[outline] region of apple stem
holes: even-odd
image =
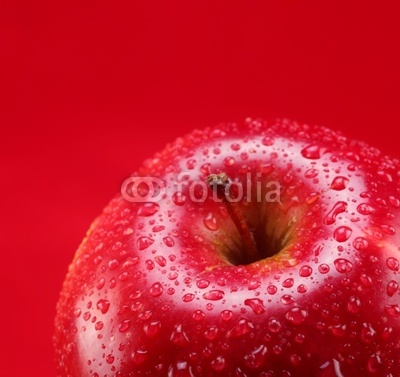
[[[245,251],[246,251],[246,262],[250,263],[258,259],[258,251],[256,242],[253,234],[250,229],[241,209],[237,201],[232,199],[231,192],[231,179],[224,173],[217,174],[210,174],[207,178],[207,182],[217,196],[217,198],[223,202],[229,214],[241,236]]]

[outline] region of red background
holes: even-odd
[[[1,254],[0,375],[9,377],[24,376],[55,376],[51,341],[56,300],[69,263],[92,220],[119,189],[120,184],[143,160],[183,133],[222,121],[241,120],[248,116],[269,118],[281,116],[309,123],[319,123],[341,130],[350,136],[367,141],[395,156],[400,157],[395,131],[399,124],[400,55],[399,50],[400,27],[396,2],[263,0],[233,1],[100,1],[33,1],[1,0],[0,5],[0,249]]]

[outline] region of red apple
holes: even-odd
[[[160,153],[145,162],[138,172],[124,182],[121,195],[115,197],[94,222],[76,254],[64,283],[57,309],[55,343],[59,377],[166,376],[303,376],[375,376],[400,377],[400,349],[399,240],[400,214],[399,161],[390,158],[364,143],[350,140],[341,134],[324,127],[303,125],[288,121],[267,122],[247,119],[242,125],[230,124],[193,132],[169,145]]]

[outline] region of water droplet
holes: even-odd
[[[173,247],[175,244],[174,240],[172,239],[174,238],[167,236],[169,237],[164,237],[163,240],[164,244],[168,247]]]
[[[273,164],[265,164],[260,167],[260,172],[264,175],[266,175],[272,172],[274,168]]]
[[[318,169],[309,169],[304,173],[306,174],[304,174],[306,178],[315,178],[318,174],[319,173]]]
[[[229,331],[228,330],[227,337],[239,338],[247,334],[253,330],[254,326],[251,322],[246,319],[243,318],[239,320],[238,324]]]
[[[297,287],[297,291],[300,293],[305,293],[307,290],[307,286],[303,284],[301,284]]]
[[[207,280],[203,279],[199,279],[196,283],[197,287],[201,289],[207,288],[209,286],[210,282]]]
[[[393,196],[389,196],[388,199],[391,204],[394,208],[400,208],[400,200],[397,198]]]
[[[390,298],[391,297],[398,291],[399,285],[396,281],[392,280],[387,284],[387,294]]]
[[[388,182],[390,183],[393,182],[393,178],[392,175],[387,172],[381,170],[377,172],[377,175],[384,179]]]
[[[154,240],[148,237],[140,237],[137,241],[137,245],[139,250],[143,250],[147,248],[154,243]]]
[[[312,272],[313,271],[311,267],[307,265],[300,267],[299,275],[302,277],[307,277],[311,276]]]
[[[353,264],[348,260],[343,258],[339,258],[335,260],[334,263],[336,270],[340,273],[347,273],[351,271],[353,267]]]
[[[279,345],[274,345],[272,349],[272,350],[275,355],[280,355],[282,352],[283,351],[281,346]]]
[[[122,332],[126,332],[129,329],[130,325],[130,319],[125,319],[127,320],[122,321],[119,326],[119,332],[124,333]]]
[[[331,225],[335,223],[337,215],[346,211],[347,209],[347,203],[342,201],[340,201],[336,203],[335,204],[329,212],[324,218],[324,220],[323,220],[326,225]]]
[[[114,356],[111,354],[109,354],[108,356],[107,354],[106,361],[108,364],[112,364],[114,361]]]
[[[389,315],[396,318],[400,316],[400,309],[399,305],[395,304],[391,304],[393,305],[386,305],[385,308],[385,312]]]
[[[147,337],[151,338],[155,338],[158,334],[161,328],[161,323],[158,321],[155,321],[147,323],[143,326],[144,333],[145,333]]]
[[[194,237],[194,240],[199,243],[200,243],[204,241],[204,237],[198,234],[197,233]]]
[[[204,333],[205,338],[212,341],[213,340],[215,340],[219,334],[219,330],[217,326],[213,325],[211,326],[209,326]]]
[[[344,190],[347,186],[349,182],[349,179],[345,177],[339,176],[338,176],[334,178],[331,184],[331,189],[338,191]]]
[[[309,159],[319,159],[321,155],[321,151],[319,146],[317,145],[310,145],[301,150],[301,155],[306,158]]]
[[[347,327],[346,325],[338,324],[337,325],[333,325],[330,329],[333,335],[337,337],[341,337],[345,336]]]
[[[360,336],[362,341],[363,342],[367,344],[371,344],[374,340],[377,334],[375,330],[370,323],[364,323],[363,322]]]
[[[255,280],[251,280],[248,284],[248,289],[250,290],[254,290],[260,287],[261,285],[261,281]]]
[[[374,210],[374,209],[370,204],[366,203],[362,203],[357,206],[357,210],[360,214],[364,215],[368,215],[372,213]]]
[[[270,146],[274,144],[275,141],[273,137],[267,136],[262,139],[262,144],[266,146]]]
[[[330,270],[330,269],[329,265],[325,264],[321,264],[320,266],[319,264],[318,270],[321,274],[325,274],[329,272]]]
[[[390,257],[386,260],[386,264],[388,268],[394,271],[398,271],[399,269],[399,262],[396,258],[392,257]]]
[[[142,349],[137,349],[132,352],[131,357],[134,364],[138,366],[143,364],[147,359],[148,357],[148,353],[146,350]]]
[[[103,260],[103,258],[99,255],[97,255],[94,259],[94,263],[97,265],[101,263]],[[103,247],[103,243],[99,244],[102,246],[98,249],[101,249]],[[96,251],[98,251],[97,249],[99,248],[97,247],[96,246]]]
[[[376,354],[374,354],[370,356],[367,363],[367,370],[371,373],[375,373],[379,372],[382,366],[382,361],[380,355]]]
[[[325,245],[323,244],[317,244],[317,246],[316,244],[314,248],[313,246],[313,252],[316,257],[318,257],[321,253]]]
[[[104,326],[103,322],[99,321],[95,323],[95,330],[100,331]]]
[[[167,290],[167,294],[169,295],[173,295],[175,293],[175,289],[171,287],[170,286]]]
[[[223,276],[219,277],[218,276],[217,283],[220,286],[226,286],[227,282],[225,277]]]
[[[353,152],[347,152],[346,155],[347,158],[352,161],[359,162],[361,159],[359,155]]]
[[[145,217],[151,216],[158,212],[159,208],[159,206],[157,203],[151,202],[146,202],[148,203],[144,203],[139,209],[137,214],[140,216]]]
[[[372,285],[372,278],[366,274],[364,273],[360,275],[360,282],[366,287],[371,287]]]
[[[286,312],[285,316],[286,320],[292,324],[297,325],[304,323],[308,316],[308,311],[299,307],[293,307]]]
[[[336,228],[333,234],[334,239],[339,242],[343,242],[347,241],[350,237],[352,233],[352,229],[347,226],[341,226],[337,228]]]
[[[267,324],[267,327],[270,332],[275,334],[280,332],[282,328],[282,326],[279,320],[274,318],[270,318]]]
[[[283,177],[283,181],[288,184],[293,180],[293,174],[292,176],[291,172],[289,172]]]
[[[209,300],[215,301],[220,300],[224,297],[225,293],[223,291],[219,290],[211,290],[211,291],[204,293],[203,296],[204,299]]]
[[[97,281],[96,286],[96,287],[99,291],[100,290],[104,287],[105,283],[105,278],[101,278]]]
[[[119,261],[117,259],[113,259],[108,262],[108,266],[110,270],[115,270],[119,265]]]
[[[211,165],[210,163],[206,163],[204,164],[200,167],[200,171],[202,174],[207,176],[211,174]]]
[[[226,361],[224,357],[222,356],[218,356],[213,360],[211,362],[211,366],[214,370],[219,372],[225,369],[226,365]]]
[[[111,289],[115,288],[116,284],[116,279],[112,278],[111,277],[109,284],[109,288]]]
[[[210,138],[214,138],[213,139],[222,137],[222,139],[225,135],[226,137],[226,132],[220,129],[216,128],[212,130],[210,134]]]
[[[179,361],[174,365],[170,365],[168,369],[168,373],[167,376],[170,377],[190,377],[194,376],[193,372],[192,371],[192,367],[188,365],[189,364],[185,361]]]
[[[231,148],[233,151],[237,151],[240,150],[241,147],[240,144],[236,143],[232,143],[234,144],[231,144]]]
[[[393,332],[393,328],[391,327],[385,327],[383,330],[381,335],[382,339],[387,340],[392,336]]]
[[[251,369],[257,369],[261,367],[265,362],[267,355],[267,348],[265,345],[261,345],[255,349],[250,353],[244,356],[244,361],[247,367]]]
[[[174,271],[172,271],[168,273],[167,278],[170,280],[174,280],[178,277],[178,273]]]
[[[314,192],[307,196],[305,200],[306,200],[306,203],[310,205],[314,203],[319,199],[320,195],[319,193]]]
[[[240,155],[241,159],[243,160],[247,160],[249,156],[248,157],[248,153],[244,152],[243,151]]]
[[[289,358],[290,364],[291,364],[295,367],[298,367],[300,365],[301,361],[301,357],[297,354],[292,354],[292,356],[291,354]]]
[[[392,212],[387,212],[386,215],[386,219],[391,220],[392,220],[396,217],[395,216]]]
[[[365,238],[361,237],[356,237],[353,242],[353,246],[356,250],[361,251],[363,251],[367,249],[368,247],[368,242]]]
[[[207,214],[203,221],[206,228],[212,231],[215,231],[219,228],[216,217],[211,212]]]
[[[358,313],[361,307],[361,303],[360,299],[356,296],[351,296],[348,301],[347,305],[347,309],[350,313],[354,314]]]
[[[230,310],[223,310],[220,315],[222,319],[222,320],[226,321],[230,321],[233,317],[233,312]]]
[[[229,167],[234,165],[235,163],[235,159],[233,157],[229,156],[230,157],[226,157],[223,162],[224,164],[224,166]]]
[[[267,292],[272,295],[276,294],[277,290],[277,287],[276,286],[271,284],[271,286],[270,284],[267,288]]]
[[[154,297],[159,297],[163,292],[163,287],[161,283],[157,282],[150,287],[150,294]]]
[[[157,225],[153,227],[152,230],[152,231],[156,233],[164,230],[165,228],[165,226]]]
[[[183,302],[189,302],[193,301],[193,300],[195,297],[195,295],[191,293],[189,293],[185,294],[182,298]]]
[[[280,300],[283,304],[287,305],[291,304],[295,302],[295,300],[291,295],[285,294],[283,295],[282,296]]]
[[[292,278],[288,278],[286,279],[282,282],[282,286],[286,288],[291,288],[294,284],[294,279]]]
[[[384,224],[379,227],[387,234],[389,235],[393,235],[397,232],[396,231],[394,227],[389,225]]]
[[[155,266],[154,262],[151,260],[146,260],[145,263],[146,269],[149,270],[153,270]]]
[[[204,312],[200,310],[195,310],[197,311],[194,311],[192,316],[195,321],[200,321],[204,320],[205,316],[205,313]]]
[[[264,305],[263,300],[257,298],[254,298],[250,299],[246,299],[244,302],[244,304],[250,307],[252,307],[251,308],[255,314],[261,314],[265,312],[265,308]]]
[[[187,196],[181,192],[175,192],[172,197],[173,203],[179,206],[180,206],[184,205],[187,199]]]
[[[102,314],[106,314],[108,311],[110,307],[110,301],[104,299],[100,299],[97,303],[96,305],[97,309],[101,311]]]
[[[166,259],[162,256],[157,256],[156,255],[155,260],[159,266],[164,267],[166,266]]]
[[[129,235],[133,233],[133,229],[131,228],[126,228],[123,233],[125,235]]]
[[[387,205],[386,200],[380,197],[379,197],[375,199],[376,203],[377,203],[382,206],[386,207]]]
[[[189,339],[186,333],[183,331],[182,326],[181,324],[177,325],[171,335],[170,340],[172,343],[178,346],[185,346],[189,344]]]
[[[189,159],[186,163],[187,168],[190,170],[194,169],[196,165],[196,160],[194,159]]]

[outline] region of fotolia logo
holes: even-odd
[[[168,190],[171,190],[170,196],[176,193],[185,193],[186,197],[188,196],[190,201],[197,203],[204,202],[211,196],[215,202],[221,202],[225,200],[232,202],[239,202],[243,200],[250,202],[254,201],[259,202],[280,202],[281,187],[278,181],[261,182],[261,173],[255,173],[255,179],[253,179],[254,174],[247,172],[245,183],[231,180],[224,174],[212,174],[208,176],[206,180],[201,180],[189,181],[190,174],[184,171],[178,175],[177,179],[172,186],[167,187],[164,181],[157,177],[150,176],[142,177],[136,176],[125,179],[121,186],[121,193],[124,199],[130,202],[158,202],[166,195]]]

